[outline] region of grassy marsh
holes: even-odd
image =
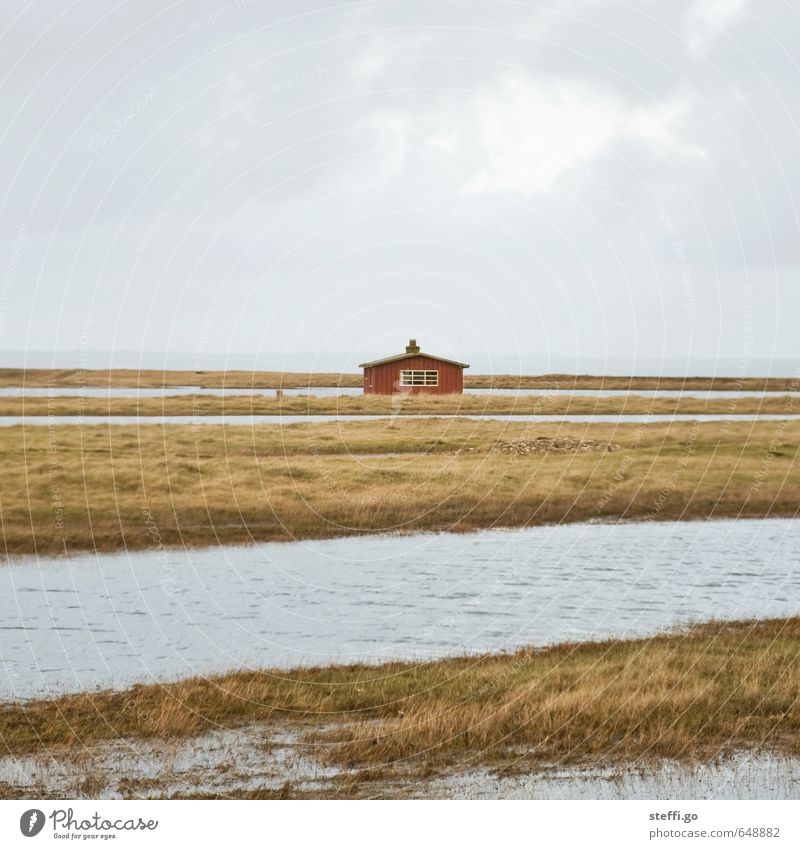
[[[337,422],[280,426],[17,426],[0,429],[0,511],[7,554],[57,554],[75,550],[115,550],[337,536],[384,531],[468,530],[608,518],[641,519],[795,516],[800,508],[800,421],[690,422],[631,424],[402,419],[391,421]],[[498,444],[516,444],[545,439],[585,445],[587,450],[545,450],[523,455],[493,451]]]
[[[788,415],[800,413],[800,397],[777,394],[760,398],[748,397],[711,399],[670,397],[656,398],[632,395],[602,397],[553,395],[527,396],[456,395],[442,396],[423,395],[400,397],[369,395],[329,397],[301,396],[218,396],[198,394],[158,398],[36,397],[0,397],[0,416],[64,415],[193,416],[230,414],[251,415],[471,415],[660,414],[759,414]]]
[[[513,762],[519,767],[604,760],[641,763],[649,759],[708,760],[733,751],[751,750],[800,754],[800,618],[755,622],[713,623],[692,627],[688,631],[645,639],[574,643],[502,655],[461,657],[422,663],[403,662],[234,673],[209,679],[197,678],[164,685],[140,685],[123,692],[97,692],[0,707],[0,740],[8,755],[76,755],[108,740],[185,740],[219,729],[263,725],[266,738],[286,726],[300,731],[303,745],[323,765],[377,769],[400,766],[424,771],[443,764],[488,765]]]
[[[110,369],[100,370],[76,369],[35,369],[3,368],[0,372],[0,386],[59,387],[129,387],[196,386],[209,388],[232,387],[259,388],[292,388],[338,386],[362,387],[362,375],[357,373],[322,373],[236,370],[220,371]],[[798,390],[798,378],[671,377],[574,375],[557,373],[537,375],[482,375],[465,372],[465,388],[585,389],[621,390],[729,390],[788,392]]]

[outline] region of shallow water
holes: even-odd
[[[0,757],[0,781],[15,789],[15,797],[119,798],[126,796],[163,798],[178,794],[217,793],[229,796],[257,789],[277,791],[289,782],[294,791],[321,797],[328,791],[342,794],[341,780],[357,778],[359,770],[320,765],[313,746],[304,745],[297,731],[272,724],[217,730],[197,737],[177,741],[121,739],[97,743],[79,758],[51,756]],[[688,765],[667,760],[639,765],[605,765],[601,762],[577,767],[536,767],[520,774],[499,776],[489,769],[442,770],[442,774],[424,780],[399,768],[394,776],[373,782],[357,781],[355,792],[359,797],[481,799],[800,799],[800,759],[762,752],[739,752],[711,764]]]
[[[320,789],[342,771],[322,765],[308,753],[293,731],[266,726],[252,725],[233,729],[221,729],[186,740],[168,741],[157,739],[121,739],[99,742],[77,759],[64,754],[15,757],[0,757],[0,781],[15,789],[17,798],[32,798],[39,795],[75,798],[168,797],[177,793],[220,793],[225,795],[257,788],[280,789],[287,781],[309,793]]]
[[[634,396],[654,398],[689,398],[706,399],[767,398],[795,393],[780,391],[753,391],[684,389],[680,390],[613,389],[609,390],[591,389],[475,389],[466,388],[464,394],[486,394],[520,396],[589,397],[625,397]]]
[[[765,753],[739,753],[711,764],[688,765],[667,760],[641,766],[613,766],[561,767],[509,777],[499,777],[488,770],[477,770],[430,782],[426,787],[427,798],[472,799],[556,799],[579,800],[671,799],[762,799],[787,800],[800,798],[800,759]],[[659,827],[666,829],[677,826],[667,824]]]
[[[280,667],[392,658],[427,658],[465,652],[496,651],[571,640],[646,635],[695,621],[795,615],[800,607],[800,521],[776,519],[705,522],[565,525],[461,535],[380,536],[188,550],[14,559],[0,573],[0,696],[5,698],[124,685],[137,681],[165,680],[246,667]]]
[[[513,422],[547,422],[635,424],[698,421],[782,421],[800,420],[800,415],[760,414],[731,415],[727,414],[676,414],[628,415],[622,414],[488,415],[339,415],[335,414],[287,415],[254,415],[225,414],[221,415],[105,416],[40,415],[22,416],[0,416],[0,428],[24,424],[31,426],[77,425],[181,425],[190,426],[213,425],[279,425],[284,426],[313,423],[382,420],[389,421],[396,419],[487,420]]]

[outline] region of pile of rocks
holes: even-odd
[[[538,437],[532,440],[522,440],[500,441],[494,443],[488,449],[480,448],[468,448],[467,453],[499,453],[511,455],[520,455],[552,453],[611,452],[621,449],[619,444],[589,440],[578,440],[567,437],[554,438],[544,437]]]

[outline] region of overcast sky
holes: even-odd
[[[795,197],[800,197],[800,80],[798,7],[771,0],[496,2],[438,0],[342,3],[132,0],[118,3],[3,0],[0,16],[0,272],[0,350],[190,352],[199,367],[220,363],[218,354],[309,353],[357,364],[362,354],[395,353],[412,334],[431,352],[458,357],[477,351],[485,363],[504,353],[547,367],[560,358],[573,361],[716,358],[739,364],[800,355],[800,243]]]

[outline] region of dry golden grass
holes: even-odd
[[[650,519],[796,515],[800,506],[800,421],[702,422],[637,425],[502,422],[482,420],[400,419],[396,421],[338,422],[281,426],[95,426],[13,427],[0,429],[0,516],[5,549],[10,554],[153,548],[163,545],[197,545],[334,536],[381,531],[467,530],[603,518]],[[532,440],[541,437],[619,445],[616,451],[554,452],[517,456],[489,452],[498,441]]]
[[[175,415],[190,416],[232,414],[249,415],[457,415],[669,414],[750,414],[797,415],[800,411],[800,396],[776,394],[761,398],[746,397],[713,399],[664,397],[654,398],[632,395],[602,397],[553,395],[531,396],[451,395],[447,396],[422,395],[401,397],[370,395],[330,397],[300,396],[234,396],[224,397],[198,394],[194,396],[169,396],[161,398],[11,397],[0,398],[0,416],[90,415]]]
[[[330,764],[417,767],[444,762],[492,763],[520,756],[527,762],[576,762],[586,758],[643,759],[650,757],[702,759],[732,750],[757,749],[800,754],[800,665],[800,618],[702,625],[683,633],[638,640],[566,644],[543,650],[526,650],[507,655],[448,659],[432,662],[342,666],[286,671],[239,672],[209,679],[198,678],[165,685],[142,685],[123,692],[89,693],[21,704],[6,704],[0,708],[0,740],[10,754],[90,750],[94,744],[118,738],[186,739],[210,730],[256,723],[291,723],[305,728],[304,739],[318,758]]]
[[[221,371],[106,369],[93,370],[79,369],[34,369],[4,368],[0,371],[0,386],[57,387],[73,388],[84,387],[132,387],[155,388],[165,386],[197,386],[209,388],[234,387],[259,388],[293,388],[331,386],[362,387],[362,378],[361,374],[313,373],[268,371],[258,372],[237,370]]]
[[[329,386],[362,387],[362,375],[357,373],[310,373],[267,371],[218,371],[113,369],[109,370],[0,368],[0,386],[59,387],[149,387],[174,386],[276,388],[325,387]],[[526,375],[479,375],[466,372],[465,388],[510,388],[543,389],[667,390],[686,389],[702,390],[797,391],[797,378],[746,378],[601,376],[560,374]]]

